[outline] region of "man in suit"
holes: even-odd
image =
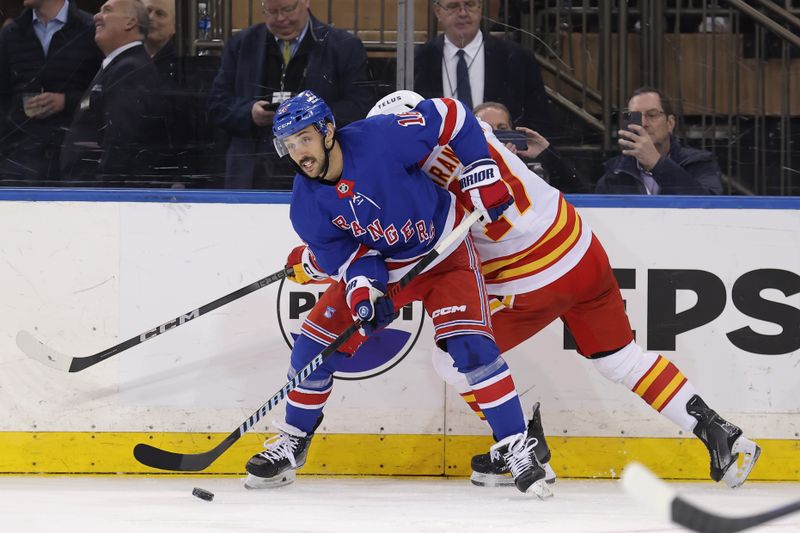
[[[262,0],[262,9],[265,22],[246,29],[233,36],[226,44],[220,69],[214,81],[209,98],[210,120],[230,133],[231,139],[227,154],[226,188],[275,188],[283,184],[276,181],[276,174],[294,175],[294,169],[280,164],[273,148],[271,129],[275,106],[289,94],[294,94],[309,88],[331,106],[338,124],[342,125],[365,117],[374,100],[372,89],[367,84],[369,78],[366,52],[361,41],[354,35],[322,23],[310,14],[309,0]]]
[[[94,42],[94,29],[91,15],[78,9],[75,1],[57,0],[23,0],[25,10],[0,31],[0,175],[5,179],[19,180],[29,184],[36,184],[38,180],[57,179],[59,172],[59,154],[65,131],[71,121],[80,99],[100,65],[102,54]]]
[[[509,109],[515,126],[524,126],[539,132],[547,138],[555,138],[550,116],[548,100],[545,91],[540,69],[533,53],[511,41],[495,37],[480,30],[482,4],[481,0],[435,0],[433,4],[433,10],[443,34],[422,45],[416,52],[414,90],[427,98],[446,96],[458,98],[471,109],[485,101],[501,102]]]
[[[159,141],[158,121],[152,120],[157,114],[148,92],[149,88],[157,86],[158,74],[142,43],[148,32],[148,12],[141,0],[107,0],[95,16],[95,41],[105,56],[102,66],[84,95],[66,138],[62,151],[62,167],[66,176],[71,178],[112,177],[136,173],[147,167],[146,148]]]

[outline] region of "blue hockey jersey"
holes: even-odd
[[[310,248],[321,268],[334,279],[350,279],[357,275],[370,275],[363,266],[378,255],[387,265],[390,283],[399,280],[418,258],[434,248],[439,240],[451,232],[462,216],[453,194],[434,184],[418,165],[436,146],[449,144],[463,164],[490,157],[486,139],[476,119],[460,102],[452,99],[434,99],[422,102],[413,111],[399,115],[381,115],[355,122],[337,131],[337,141],[343,153],[343,171],[337,183],[310,179],[300,175],[295,176],[290,211],[290,219],[297,234]]]

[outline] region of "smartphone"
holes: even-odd
[[[630,111],[624,113],[623,118],[623,128],[630,131],[629,124],[635,124],[641,126],[642,124],[642,113],[637,111]]]
[[[262,109],[269,111],[275,111],[279,105],[278,103],[265,102],[261,102],[261,104],[260,105]]]
[[[497,139],[504,144],[512,143],[518,150],[527,150],[527,141],[524,133],[513,130],[492,130]]]

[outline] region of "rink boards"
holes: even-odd
[[[77,357],[96,353],[281,269],[290,248],[299,243],[288,222],[287,193],[184,191],[64,191],[0,190],[0,323],[0,413],[0,472],[153,473],[135,461],[130,450],[139,441],[182,452],[209,450],[284,384],[292,335],[325,286],[271,285],[77,374],[65,374],[29,360],[13,343],[17,331],[25,329],[53,348]],[[789,198],[625,198],[584,196],[572,198],[586,222],[603,241],[615,269],[639,343],[673,360],[712,406],[762,444],[765,452],[753,475],[756,479],[800,480],[800,445],[800,200]],[[334,474],[463,475],[469,472],[469,455],[489,444],[488,430],[438,378],[430,366],[431,326],[418,304],[402,312],[379,351],[366,346],[335,386],[305,472]],[[559,322],[507,354],[525,410],[539,400],[559,475],[581,477],[614,477],[630,459],[641,459],[666,477],[706,479],[707,455],[700,442],[684,434],[626,390],[603,379],[573,349]],[[268,428],[263,421],[208,471],[214,473],[240,473],[247,457],[258,450]]]

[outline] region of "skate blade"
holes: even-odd
[[[549,463],[545,463],[542,465],[545,471],[545,482],[548,484],[554,484],[557,478],[556,474],[552,468]]]
[[[471,483],[476,486],[485,487],[497,487],[514,486],[515,484],[513,479],[510,474],[506,475],[489,474],[485,474],[473,471],[470,478]]]
[[[473,471],[470,478],[471,483],[476,486],[485,487],[511,487],[515,486],[513,478],[510,474],[505,475],[491,474],[486,474]],[[554,484],[557,478],[556,474],[548,462],[542,465],[545,471],[545,477],[544,479],[547,484]]]
[[[540,479],[531,485],[525,492],[527,494],[533,494],[537,496],[540,500],[544,500],[553,497],[553,493],[551,489],[547,486],[545,479]]]
[[[244,483],[245,488],[251,490],[266,489],[275,488],[291,484],[296,480],[296,470],[290,469],[277,476],[270,478],[263,478],[248,474],[248,475]]]
[[[760,456],[761,450],[758,445],[741,435],[735,442],[731,449],[734,454],[738,453],[737,461],[727,470],[722,479],[730,488],[736,488],[742,485],[747,479],[755,464]]]

